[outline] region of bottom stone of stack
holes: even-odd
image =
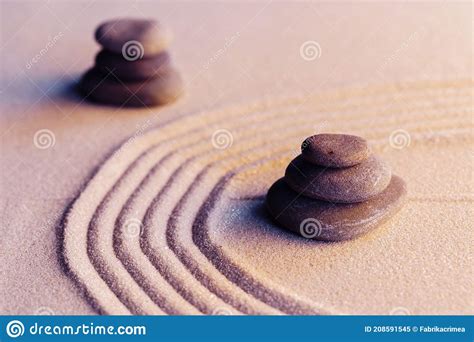
[[[299,194],[290,188],[282,178],[275,182],[269,190],[266,199],[266,206],[274,220],[282,226],[307,238],[326,241],[341,241],[355,238],[371,231],[385,222],[400,210],[406,197],[407,191],[405,182],[398,176],[393,175],[387,188],[378,195],[364,202],[354,203],[333,203],[309,198]]]
[[[80,88],[86,97],[101,103],[123,106],[138,107],[162,105],[172,102],[178,99],[183,92],[184,87],[182,79],[178,72],[174,69],[170,69],[158,74],[153,78],[141,81],[125,82],[112,73],[103,73],[95,68],[91,68],[83,77],[80,83]]]

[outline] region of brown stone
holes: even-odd
[[[154,78],[143,81],[129,82],[125,83],[120,81],[111,73],[107,74],[101,73],[98,69],[93,68],[84,75],[81,81],[80,86],[85,96],[102,103],[123,106],[139,107],[161,105],[175,101],[183,92],[183,82],[178,72],[173,69],[170,69]]]
[[[407,192],[405,183],[399,176],[391,176],[391,181],[387,188],[377,196],[365,202],[346,204],[335,204],[310,198],[300,195],[290,188],[282,178],[275,182],[269,190],[266,199],[266,206],[272,217],[282,226],[307,238],[328,241],[340,241],[354,238],[371,231],[385,222],[401,209]]]
[[[329,168],[315,165],[308,162],[300,155],[293,160],[288,166],[286,170],[284,179],[293,190],[308,197],[338,203],[348,203],[361,202],[369,199],[380,193],[386,188],[390,181],[391,175],[391,168],[380,158],[373,155],[368,158],[364,161],[354,166],[345,168]]]
[[[358,164],[367,159],[371,153],[370,149],[366,140],[358,136],[341,134],[319,134],[307,138],[302,144],[301,148],[303,157],[307,161],[317,165],[336,168],[353,166]]]
[[[156,55],[162,52],[169,46],[172,36],[170,31],[163,27],[155,20],[127,18],[120,18],[107,21],[100,25],[96,30],[95,37],[98,43],[106,49],[118,54],[122,54],[131,60],[135,60],[141,58]]]
[[[130,61],[124,58],[122,54],[118,54],[105,50],[101,50],[97,55],[95,61],[97,68],[104,73],[111,72],[120,79],[126,81],[130,80],[134,81],[139,80],[143,80],[155,77],[172,67],[171,66],[170,57],[167,52],[163,52],[153,57],[138,59],[134,61]]]

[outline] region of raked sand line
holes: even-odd
[[[77,238],[77,235],[73,236],[67,234],[70,232],[66,229],[65,232],[65,258],[72,271],[77,277],[86,276],[88,284],[84,284],[93,298],[97,298],[93,294],[91,290],[104,289],[100,293],[99,303],[103,298],[114,297],[104,288],[104,284],[100,282],[100,279],[96,279],[96,275],[90,273],[90,268],[86,267],[77,267],[76,270],[73,264],[71,268],[70,259],[78,254],[80,256],[80,252],[84,250],[81,247],[71,251],[70,247],[74,246],[74,238]],[[85,203],[81,203],[81,197],[87,194],[88,187],[78,199],[74,205],[66,220],[66,227],[68,227],[68,223],[72,222],[76,219],[78,219],[82,216],[87,216],[86,212],[90,209]],[[89,186],[92,184],[98,184],[93,181],[101,180],[105,183],[110,180],[117,177],[119,175],[104,167],[103,167],[90,182]],[[108,312],[107,307],[111,308],[114,313],[128,311],[121,305],[113,300],[107,300],[105,305],[101,305],[105,312]],[[136,144],[128,144],[124,147],[130,150],[127,152],[133,152],[133,147],[138,147],[135,152],[138,152],[149,143],[140,146],[140,141],[137,141]],[[115,156],[106,163],[114,161],[115,170],[120,165],[126,165],[126,160],[120,160],[119,156]],[[91,285],[92,284],[97,285],[95,288],[87,285]],[[85,261],[84,266],[91,266],[86,263]],[[174,132],[177,127],[173,127]],[[160,131],[161,134],[164,131]],[[128,146],[130,145],[136,145],[134,146]],[[99,198],[101,196],[95,196]],[[108,296],[104,296],[105,293]],[[97,281],[97,283],[93,282]]]
[[[116,257],[116,250],[114,246],[115,229],[117,218],[128,199],[129,192],[133,192],[135,185],[131,180],[138,179],[148,172],[148,168],[138,161],[126,171],[105,198],[94,215],[94,220],[89,232],[89,256],[97,269],[114,293],[119,294],[121,299],[134,314],[156,314],[162,310],[170,314],[195,314],[199,313],[195,308],[178,296],[168,282],[158,274],[154,275],[153,282],[144,282],[138,283],[134,281],[133,274],[127,266],[127,259]],[[136,222],[132,221],[127,228],[126,234],[134,234],[132,229],[136,226]],[[144,290],[150,286],[160,288],[160,291],[150,292]],[[154,155],[148,153],[142,160]],[[102,272],[105,267],[107,272]],[[155,303],[160,303],[159,307]]]
[[[182,179],[172,176],[167,183],[151,203],[150,208],[144,218],[144,233],[142,239],[142,247],[143,251],[157,269],[166,274],[176,289],[182,296],[195,305],[204,313],[211,314],[217,311],[224,311],[235,314],[239,312],[229,305],[232,302],[228,300],[226,295],[216,296],[215,292],[205,283],[199,282],[193,275],[181,262],[167,244],[166,233],[166,222],[172,211],[174,204],[187,189],[187,181],[192,181],[191,175],[186,172],[186,178]],[[242,297],[241,301],[246,302],[248,307],[254,308],[251,310],[241,310],[240,312],[258,314],[282,314],[276,310],[261,303],[252,298],[248,298],[247,294],[238,289],[228,286],[226,290],[237,292]],[[174,173],[179,175],[184,167],[179,167]],[[171,185],[175,185],[174,189]]]
[[[144,288],[151,297],[162,292],[161,286],[155,283],[156,278],[163,277],[175,289],[178,294],[203,313],[209,313],[209,308],[220,307],[230,311],[231,307],[215,296],[181,268],[181,264],[165,244],[155,259],[150,261],[147,256],[143,253],[142,248],[147,248],[141,244],[147,239],[142,238],[152,229],[157,229],[158,221],[153,223],[154,227],[148,227],[149,222],[146,218],[148,206],[146,203],[152,203],[156,195],[156,191],[162,187],[167,178],[160,177],[160,165],[168,159],[166,157],[152,169],[130,198],[117,219],[116,243],[114,247],[117,255],[134,278],[137,283],[145,284]],[[130,226],[138,222],[140,234],[130,234]]]

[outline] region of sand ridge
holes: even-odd
[[[226,187],[230,180],[267,160],[276,160],[293,156],[301,139],[314,132],[318,127],[309,127],[308,122],[324,123],[324,130],[350,132],[365,136],[378,149],[387,149],[390,134],[401,127],[409,130],[412,144],[430,143],[446,136],[463,139],[472,127],[469,117],[472,86],[470,81],[404,84],[376,88],[349,90],[314,96],[274,100],[266,99],[256,103],[191,115],[149,132],[125,144],[102,166],[73,204],[64,226],[64,258],[76,282],[87,291],[102,312],[113,314],[240,314],[313,314],[338,313],[333,309],[319,304],[242,268],[236,260],[231,260],[209,237],[215,206],[222,206],[226,198],[237,197],[250,190]],[[224,127],[231,135],[223,137],[232,141],[226,149],[217,149],[211,140],[212,132]]]

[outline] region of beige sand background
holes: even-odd
[[[285,148],[290,152],[256,172],[248,169],[234,180],[225,201],[211,217],[210,238],[221,246],[222,251],[254,275],[288,294],[297,295],[335,313],[382,314],[397,311],[419,314],[464,314],[473,312],[472,219],[472,155],[470,137],[472,122],[472,5],[468,3],[385,4],[367,3],[289,3],[257,2],[252,4],[123,2],[45,2],[2,2],[1,154],[2,210],[0,270],[0,312],[7,314],[32,314],[39,311],[60,314],[87,314],[95,312],[59,261],[57,230],[65,210],[84,188],[92,174],[123,141],[180,116],[196,115],[196,119],[182,122],[191,128],[206,122],[197,117],[225,116],[236,107],[243,111],[251,104],[269,102],[264,111],[273,113],[286,108],[277,101],[296,94],[303,98],[287,111],[302,119],[307,115],[309,123],[295,126],[296,135],[275,146],[276,137],[271,138],[269,150]],[[259,215],[259,198],[271,182],[282,174],[292,149],[312,130],[349,131],[368,136],[410,186],[411,201],[391,226],[366,238],[337,246],[312,244],[275,229]],[[119,109],[82,102],[69,88],[90,64],[98,48],[92,37],[94,28],[104,19],[123,15],[150,16],[161,20],[176,33],[171,52],[187,83],[187,95],[173,106],[156,109]],[[402,149],[390,148],[389,136],[396,128],[411,131],[412,144]],[[34,135],[43,128],[54,134],[54,145],[43,150],[34,145]],[[301,57],[301,45],[313,40],[320,45],[320,57],[310,61]],[[345,109],[346,121],[338,120],[333,106],[348,106],[359,102],[358,110]],[[216,125],[201,132],[203,142],[210,140]],[[235,131],[234,147],[247,146]],[[240,214],[228,217],[221,211],[231,208]],[[288,133],[291,121],[279,126],[282,133]],[[367,114],[369,121],[351,123]],[[259,124],[250,127],[258,138]],[[397,108],[407,121],[398,121]],[[317,98],[317,105],[303,100]],[[377,122],[377,110],[385,111]],[[211,113],[221,107],[220,115]]]

